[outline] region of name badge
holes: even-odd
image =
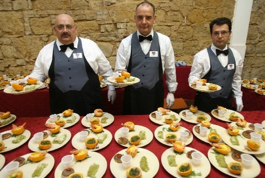
[[[73,58],[75,59],[82,58],[82,53],[73,53]]]
[[[151,56],[149,57],[158,57],[158,51],[150,51],[149,55]]]
[[[228,64],[227,69],[229,70],[233,70],[234,68],[234,64]]]

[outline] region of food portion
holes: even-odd
[[[129,131],[133,131],[135,126],[136,125],[132,122],[130,121],[125,122],[123,125],[122,123],[123,127],[125,127],[129,128]]]
[[[227,129],[229,135],[234,136],[238,135],[239,131],[237,128],[237,127],[231,125],[227,123],[228,128]]]
[[[87,138],[85,142],[85,144],[86,148],[90,149],[94,149],[97,145],[98,143],[98,139],[93,137],[89,137],[91,138]]]
[[[1,140],[0,143],[0,151],[2,151],[5,147],[5,143]]]
[[[103,110],[101,109],[95,109],[94,111],[94,115],[98,117],[104,116],[103,115]]]
[[[72,115],[73,114],[73,110],[72,109],[68,109],[66,110],[62,113],[64,117],[68,117]]]
[[[131,167],[126,170],[126,174],[128,178],[140,178],[142,175],[141,169],[138,167]]]
[[[240,118],[239,117],[235,112],[232,112],[229,116],[230,120],[232,121],[236,121]]]
[[[138,151],[138,147],[134,145],[129,146],[126,150],[126,152],[127,154],[133,156],[131,157],[135,157]]]
[[[131,136],[131,137],[129,141],[131,145],[139,145],[141,141],[141,137],[138,135],[135,135]]]
[[[24,132],[26,123],[25,123],[20,126],[18,126],[14,124],[12,124],[12,127],[11,132],[15,135],[19,135],[23,133]]]
[[[197,122],[201,123],[202,121],[206,121],[207,119],[206,114],[205,116],[202,112],[201,114],[197,115]]]
[[[38,80],[36,78],[32,78],[30,76],[27,80],[28,84],[36,84]]]
[[[12,83],[12,86],[15,91],[22,91],[24,88],[25,84],[23,83],[17,84],[19,83]]]
[[[179,165],[177,169],[178,174],[182,176],[189,176],[190,175],[192,171],[192,167],[190,163],[183,163]]]
[[[163,114],[164,115],[168,114],[166,113],[171,111],[168,109],[162,108],[164,107],[160,107],[156,110],[159,112]]]
[[[55,124],[60,126],[63,127],[64,126],[66,122],[65,119],[59,117],[55,120]]]
[[[19,163],[19,167],[23,166],[26,162],[26,159],[23,157],[18,157],[13,160],[14,161],[20,162]]]
[[[217,90],[217,88],[218,88],[216,84],[211,83],[211,84],[208,85],[209,90]]]
[[[53,134],[59,133],[60,132],[60,128],[62,128],[58,125],[54,124],[51,124],[49,123],[44,125],[49,128],[47,129]]]
[[[193,113],[196,113],[198,111],[198,107],[196,106],[190,105],[190,106],[189,110]]]
[[[236,123],[237,125],[241,127],[245,127],[247,125],[247,121],[245,119],[239,118],[238,119]]]
[[[33,162],[38,162],[44,159],[47,153],[46,151],[37,151],[39,152],[34,152],[29,155],[28,160],[32,161]]]
[[[17,171],[16,171],[7,176],[6,178],[23,178],[23,172],[19,170]]]
[[[183,123],[178,122],[180,123],[174,122],[172,124],[171,122],[169,129],[170,127],[170,130],[175,132],[176,131],[179,129],[182,124]]]
[[[224,143],[215,143],[211,145],[214,147],[214,150],[222,154],[226,155],[231,152],[231,148],[229,146]]]
[[[240,175],[243,169],[243,167],[240,163],[236,162],[230,162],[228,165],[228,167],[229,171],[233,174]]]
[[[72,174],[67,177],[69,178],[83,178],[84,177],[82,173],[76,172],[74,173],[72,173]]]
[[[90,120],[90,124],[99,124],[100,120],[99,122],[99,118],[93,118]]]
[[[168,133],[165,135],[166,141],[171,142],[175,142],[177,138],[177,135],[174,133],[168,132],[170,133]]]
[[[202,85],[205,85],[207,83],[207,79],[198,79],[198,81],[202,82]]]
[[[62,172],[62,178],[67,178],[72,174],[75,172],[74,169],[69,167],[69,168],[64,169]]]
[[[11,113],[9,112],[11,111],[6,111],[8,112],[0,112],[0,117],[1,119],[5,119],[9,118]]]
[[[174,151],[175,151],[179,153],[180,153],[184,152],[185,148],[185,146],[184,142],[178,141],[177,141],[173,143],[173,147]]]
[[[85,159],[86,157],[87,159],[88,154],[88,150],[84,149],[77,149],[79,150],[74,150],[69,152],[74,155],[74,157],[77,161],[81,161]]]
[[[98,133],[102,132],[103,130],[103,126],[100,124],[94,124],[90,126],[92,127],[91,128],[93,132]]]
[[[87,177],[96,178],[96,175],[98,171],[99,167],[99,165],[94,163],[91,165],[90,165],[87,173]]]
[[[140,161],[140,167],[144,172],[148,172],[150,169],[148,163],[147,157],[145,156],[143,156]]]
[[[260,143],[257,142],[253,140],[247,140],[247,145],[251,150],[256,151],[260,148]]]
[[[32,177],[40,177],[43,171],[48,165],[49,164],[43,163],[39,164],[38,165],[32,174]]]
[[[210,132],[208,135],[208,140],[213,143],[218,143],[220,141],[221,137],[218,133],[214,132]]]
[[[209,128],[211,125],[210,121],[206,120],[202,120],[201,123],[202,126]]]

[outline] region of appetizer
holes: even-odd
[[[166,141],[171,142],[175,142],[177,138],[177,135],[174,133],[167,133],[165,137],[166,137]]]
[[[94,149],[97,145],[98,143],[98,139],[94,138],[87,138],[85,142],[85,144],[86,148],[90,149]]]
[[[103,114],[103,110],[101,109],[95,109],[94,111],[94,115],[98,117],[101,117]]]
[[[173,122],[174,123],[171,123],[169,128],[171,129],[169,130],[176,131],[181,127],[179,126],[183,125],[181,123],[177,123]]]
[[[221,137],[218,133],[212,132],[211,131],[208,135],[208,140],[211,142],[216,143],[220,141]]]
[[[185,146],[184,142],[178,141],[177,141],[173,143],[173,147],[174,151],[175,151],[179,153],[180,153],[184,152],[185,148]]]
[[[134,130],[135,124],[133,122],[129,121],[125,122],[124,124],[121,124],[125,127],[129,128],[129,132],[130,131]]]
[[[129,141],[131,145],[139,145],[139,144],[141,141],[141,137],[138,135],[133,135],[130,139]]]
[[[69,110],[65,110],[63,113],[62,112],[63,116],[67,117],[72,115],[73,114],[73,110],[72,109],[67,109]]]
[[[128,178],[140,178],[142,176],[141,169],[138,167],[131,167],[126,170],[126,174]]]
[[[209,90],[217,90],[217,85],[212,83],[208,85]]]
[[[215,143],[211,145],[214,147],[214,150],[220,153],[225,155],[231,152],[231,148],[227,145],[223,143]]]
[[[36,84],[38,80],[36,78],[32,78],[30,76],[27,80],[28,84]]]
[[[240,175],[242,171],[243,168],[241,164],[237,162],[230,162],[228,165],[228,167],[229,171],[233,174]]]
[[[34,152],[29,155],[28,160],[32,161],[33,162],[38,162],[44,159],[46,154],[48,153],[45,151],[40,151],[38,152]]]
[[[229,135],[234,136],[238,135],[239,131],[237,128],[237,127],[231,125],[227,123],[228,128],[227,129]]]
[[[12,124],[12,127],[11,132],[15,135],[19,135],[23,133],[25,129],[24,125],[25,127],[26,123],[26,121],[23,125],[19,126],[18,126],[14,124]]]
[[[196,113],[198,111],[198,107],[196,106],[191,105],[189,109],[192,113]]]
[[[126,151],[127,154],[133,156],[131,157],[135,157],[137,153],[138,149],[138,147],[134,145],[132,145],[128,147]]]
[[[179,165],[177,169],[178,174],[182,176],[189,176],[190,175],[192,171],[192,167],[190,163],[183,163]]]
[[[256,151],[260,148],[260,144],[257,142],[253,140],[247,140],[247,145],[251,150]]]
[[[74,155],[74,158],[78,161],[84,160],[88,155],[88,150],[84,149],[77,149],[79,150],[74,150],[69,152]]]
[[[17,171],[16,171],[7,176],[6,178],[23,178],[23,172],[19,170]]]
[[[52,144],[53,143],[49,140],[42,140],[41,142],[40,140],[39,147],[41,150],[46,150],[50,148],[51,148]]]

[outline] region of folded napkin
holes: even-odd
[[[183,61],[176,61],[175,64],[175,66],[187,66],[187,63]]]

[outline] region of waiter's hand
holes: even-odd
[[[236,109],[239,113],[241,110],[242,112],[243,106],[244,108],[242,98],[236,98],[236,104],[237,108]]]
[[[108,101],[112,103],[110,104],[113,104],[116,98],[116,94],[115,87],[111,85],[109,85],[108,88]]]
[[[166,99],[167,104],[168,108],[171,108],[173,105],[175,101],[174,94],[172,93],[168,93]]]

